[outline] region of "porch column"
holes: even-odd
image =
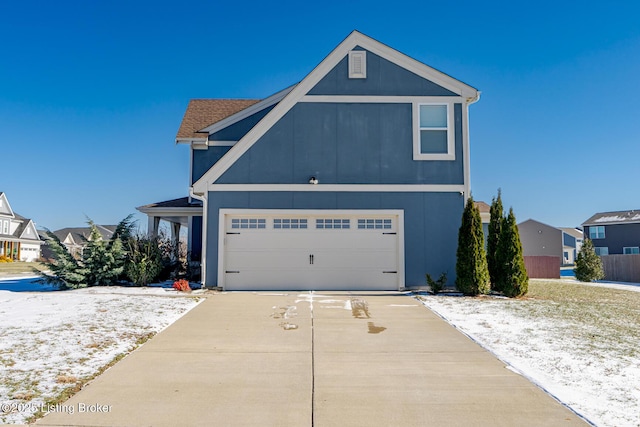
[[[180,223],[173,223],[172,221],[171,226],[171,239],[174,243],[178,244],[179,240],[181,225]]]
[[[162,218],[153,216],[148,216],[148,235],[150,238],[157,237],[158,233],[159,226],[160,220]]]

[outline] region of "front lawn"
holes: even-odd
[[[512,367],[548,391],[565,404],[598,426],[640,426],[640,292],[587,285],[563,280],[530,280],[529,295],[521,299],[490,297],[419,296],[423,303]]]

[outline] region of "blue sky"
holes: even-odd
[[[354,28],[408,55],[479,89],[483,96],[470,112],[472,190],[475,199],[489,202],[501,186],[504,204],[513,207],[519,221],[531,218],[557,226],[576,226],[596,212],[640,208],[640,190],[637,184],[640,156],[640,1],[549,1],[527,2],[501,1],[366,1],[280,2],[161,1],[22,1],[0,3],[0,191],[5,191],[14,210],[51,229],[85,225],[86,215],[98,223],[113,224],[147,203],[188,195],[188,147],[173,142],[188,101],[193,98],[263,98],[301,80]],[[146,219],[138,213],[141,228],[146,228]]]

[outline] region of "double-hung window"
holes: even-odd
[[[414,160],[455,160],[455,138],[453,126],[453,104],[449,103],[413,103],[414,114],[413,112],[414,123]]]
[[[593,240],[594,239],[604,239],[605,237],[605,227],[603,226],[590,226],[589,229],[589,238]]]
[[[624,247],[623,250],[623,254],[640,254],[640,248],[638,247]]]

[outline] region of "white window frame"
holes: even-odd
[[[455,160],[455,140],[454,117],[454,102],[412,102],[413,113],[413,160],[446,160],[450,161]],[[447,106],[447,153],[421,153],[420,122],[420,107],[421,105]]]
[[[604,239],[606,236],[605,230],[605,226],[590,226],[589,229],[589,237],[591,240],[598,239]],[[599,231],[601,228],[602,232],[601,237]]]
[[[9,235],[10,227],[9,221],[4,219],[3,224],[2,234]]]
[[[594,247],[594,250],[598,256],[605,256],[609,255],[608,247]]]
[[[640,254],[640,247],[636,246],[637,247],[623,247],[623,254],[628,255],[636,254]]]

